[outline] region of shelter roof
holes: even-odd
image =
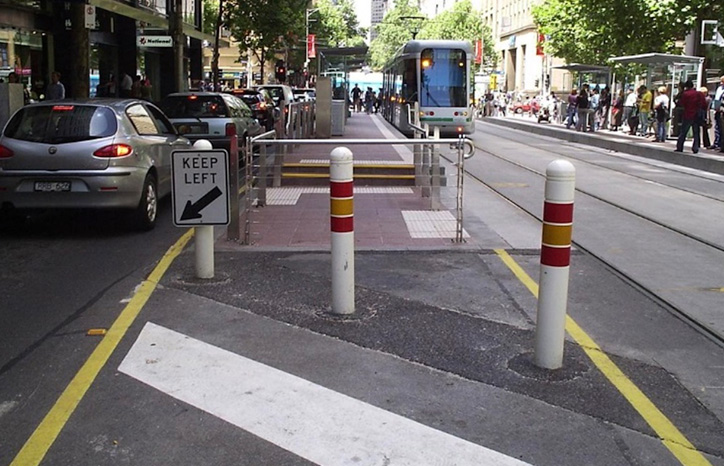
[[[694,64],[698,65],[704,61],[704,57],[690,56],[659,53],[649,53],[643,54],[608,58],[610,62],[621,64],[632,64],[630,63],[653,65],[676,64]]]
[[[588,73],[595,72],[609,72],[611,68],[606,66],[583,64],[574,63],[572,64],[560,65],[552,67],[555,69],[561,69],[569,71]]]

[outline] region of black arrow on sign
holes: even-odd
[[[181,221],[201,218],[203,216],[199,213],[212,202],[223,194],[219,187],[215,187],[208,192],[199,199],[199,200],[192,204],[191,201],[187,201],[183,212],[181,216]]]

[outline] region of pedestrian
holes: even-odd
[[[127,73],[123,73],[121,79],[119,87],[120,93],[120,98],[130,98],[133,84],[133,80]]]
[[[600,108],[600,99],[601,97],[597,86],[592,92],[592,94],[589,100],[589,107],[590,117],[592,118],[591,125],[591,132],[597,131],[601,121]]]
[[[722,105],[724,102],[724,75],[722,75],[720,79],[720,84],[716,89],[712,103],[712,108],[714,111],[714,135],[715,137],[712,149],[719,149],[724,153],[724,105]]]
[[[130,97],[140,99],[142,95],[141,92],[142,84],[140,75],[136,75],[132,83]]]
[[[666,86],[661,86],[658,90],[658,94],[654,101],[655,118],[657,123],[656,136],[655,142],[665,142],[667,137],[667,123],[670,119],[669,114],[670,103]]]
[[[621,89],[615,99],[613,99],[611,115],[611,124],[610,131],[616,132],[621,127],[623,122],[624,108],[624,93]]]
[[[602,90],[601,94],[600,107],[600,118],[601,122],[600,127],[602,129],[608,129],[609,123],[609,113],[611,106],[612,101],[610,92],[608,86]]]
[[[61,74],[57,71],[53,71],[51,74],[51,83],[47,86],[46,95],[46,100],[60,100],[65,99],[65,87],[60,81]]]
[[[629,122],[630,118],[636,113],[638,113],[633,111],[637,108],[637,95],[634,91],[632,87],[628,88],[624,101],[623,108],[623,121],[627,125],[629,134],[635,134],[635,128],[632,128]]]
[[[152,101],[152,85],[149,78],[145,77],[146,78],[142,80],[141,90],[140,88],[141,94],[141,98],[147,101]]]
[[[574,87],[569,94],[567,99],[566,124],[566,128],[570,129],[571,126],[575,125],[575,117],[577,110],[577,100],[578,90]]]
[[[701,142],[702,147],[709,149],[711,148],[711,141],[710,137],[709,132],[712,126],[712,121],[710,109],[712,105],[712,99],[706,86],[703,86],[698,89],[704,96],[706,103],[705,121],[701,128],[702,135]]]
[[[699,150],[700,142],[700,135],[699,126],[704,120],[704,113],[706,110],[706,101],[702,93],[695,89],[693,83],[689,78],[684,85],[684,90],[679,101],[679,105],[683,108],[681,129],[679,133],[677,141],[676,152],[683,152],[683,146],[689,130],[693,128],[693,135],[692,152],[696,154]]]
[[[576,131],[581,131],[586,132],[589,125],[593,128],[593,122],[589,122],[590,115],[589,102],[588,85],[584,84],[577,96],[576,102],[577,116]]]
[[[652,94],[644,84],[639,87],[639,93],[638,106],[640,123],[639,136],[647,137],[649,124],[649,117],[651,110],[653,98]]]
[[[356,112],[360,112],[362,107],[361,104],[361,96],[362,92],[360,88],[359,88],[357,84],[355,84],[355,85],[351,92],[352,96],[353,105]]]
[[[364,97],[365,113],[369,115],[370,114],[372,113],[372,109],[374,101],[375,98],[374,93],[371,87],[368,87],[365,93]]]

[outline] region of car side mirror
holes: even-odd
[[[273,112],[272,111],[274,120],[275,119],[279,119],[281,116],[281,109],[280,111],[279,107],[274,107]]]

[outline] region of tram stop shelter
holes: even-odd
[[[349,71],[361,69],[365,63],[368,47],[347,47],[321,48],[317,49],[317,78],[316,109],[317,117],[316,124],[318,137],[340,136],[344,134],[344,128],[349,112]]]
[[[671,80],[665,79],[663,81],[672,83],[672,89],[675,88],[677,83],[689,79],[692,74],[696,72],[696,84],[701,83],[704,71],[704,57],[655,53],[634,55],[608,58],[610,63],[624,65],[634,64],[647,66],[647,87],[651,87],[653,75],[657,69],[665,69],[665,73],[671,76]]]
[[[697,86],[701,83],[704,75],[704,57],[658,53],[642,54],[609,58],[610,63],[622,65],[646,65],[646,86],[650,89],[658,85],[670,86],[669,96],[673,99],[678,83],[691,79],[695,82]],[[669,113],[672,118],[672,122],[669,126],[669,135],[678,136],[680,119],[674,108],[674,105],[669,105]]]
[[[572,73],[577,73],[577,83],[576,87],[580,89],[584,83],[593,83],[594,86],[604,84],[604,88],[610,86],[611,82],[611,68],[606,66],[574,63],[572,64],[561,65],[552,67],[554,69],[571,72]]]

